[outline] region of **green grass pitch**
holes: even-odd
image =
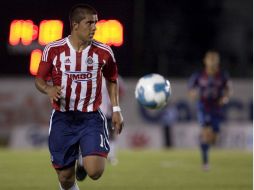
[[[200,165],[200,159],[198,150],[177,150],[147,151],[136,150],[132,151],[121,151],[119,154],[120,163],[116,166],[107,165],[104,175],[99,181],[93,181],[87,178],[84,182],[79,183],[80,190],[248,190],[252,189],[252,153],[244,151],[212,150],[211,155],[211,170],[208,172],[202,172]],[[49,159],[49,155],[47,150],[19,151],[0,149],[0,190],[58,190],[58,182],[54,171],[51,167]]]

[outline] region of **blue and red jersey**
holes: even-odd
[[[198,109],[202,109],[202,111],[211,112],[220,110],[222,106],[218,103],[224,94],[224,92],[228,87],[229,77],[227,73],[222,71],[218,71],[215,75],[212,76],[207,74],[207,73],[204,69],[203,71],[194,73],[191,77],[188,84],[188,88],[191,89],[197,89],[199,94],[198,105]]]

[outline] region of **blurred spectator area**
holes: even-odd
[[[48,128],[51,111],[50,103],[48,97],[35,89],[34,83],[34,79],[9,78],[5,78],[0,81],[1,90],[0,88],[0,128],[10,129],[18,126],[34,124],[37,125],[43,125]],[[172,93],[168,106],[161,110],[148,110],[141,107],[139,105],[135,99],[134,93],[137,79],[133,78],[124,79],[126,91],[126,95],[122,97],[121,106],[122,107],[126,125],[130,127],[135,125],[152,124],[160,124],[164,125],[167,124],[174,125],[175,123],[184,122],[196,121],[196,107],[194,102],[191,102],[187,95],[187,80],[183,79],[170,79],[171,83]],[[224,120],[227,122],[231,121],[236,122],[252,122],[252,87],[251,89],[252,80],[244,80],[233,80],[233,87],[234,93],[229,103],[224,109],[225,116]]]
[[[162,147],[165,131],[172,133],[172,139],[168,138],[170,144],[172,143],[177,146],[184,147],[191,144],[194,148],[199,133],[199,129],[196,116],[195,104],[188,99],[187,92],[187,80],[170,78],[172,90],[172,94],[168,106],[161,110],[148,110],[141,107],[135,99],[134,90],[137,82],[137,78],[123,78],[125,85],[125,96],[122,97],[121,106],[125,122],[124,138],[121,137],[121,147],[137,146],[152,147]],[[51,113],[51,109],[48,97],[35,89],[33,78],[12,78],[1,78],[0,83],[0,147],[8,145],[15,147],[41,147],[47,145],[47,141],[49,125],[49,120]],[[252,80],[238,80],[233,80],[233,88],[235,92],[230,102],[225,109],[225,116],[223,125],[227,135],[227,130],[233,130],[230,136],[230,147],[243,147],[246,140],[252,125]],[[241,135],[241,142],[237,143],[236,139]],[[187,139],[185,143],[176,140],[180,138],[182,140]]]

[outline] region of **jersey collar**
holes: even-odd
[[[69,39],[70,35],[67,37],[66,36],[66,40],[67,44],[71,50],[75,51],[76,52],[78,51],[71,45],[73,44],[71,44]],[[82,52],[86,51],[90,49],[92,43],[84,49],[83,48]]]

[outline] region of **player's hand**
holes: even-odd
[[[199,96],[199,94],[197,90],[196,89],[192,89],[189,91],[189,95],[192,100],[197,100]]]
[[[220,98],[219,103],[220,106],[223,106],[229,102],[229,98],[226,96],[222,96],[224,97]]]
[[[51,101],[51,103],[54,101],[58,101],[60,99],[61,95],[61,89],[64,87],[58,86],[47,86],[47,88],[45,90]]]
[[[112,124],[114,131],[118,134],[120,134],[124,125],[123,118],[121,112],[113,112],[112,115]]]

